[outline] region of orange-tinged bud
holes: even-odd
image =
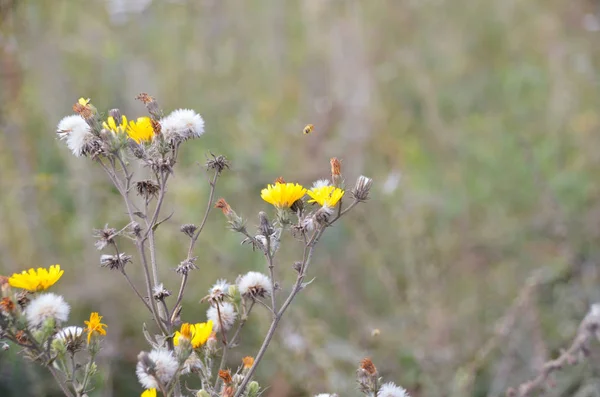
[[[251,368],[254,363],[254,358],[250,356],[247,356],[242,359],[244,368],[247,369]]]

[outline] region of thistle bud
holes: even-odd
[[[330,159],[331,168],[332,184],[337,187],[340,187],[342,183],[341,165],[341,161],[337,158],[335,157]]]
[[[262,211],[258,214],[259,218],[259,222],[260,222],[258,229],[259,233],[260,234],[264,236],[270,236],[273,232],[273,228],[269,221],[269,220],[266,213]]]
[[[159,107],[158,103],[156,102],[155,98],[146,93],[140,93],[135,99],[139,100],[146,106],[147,110],[154,119],[160,119],[163,115],[162,111]]]
[[[360,176],[357,180],[355,185],[352,191],[352,195],[356,200],[361,201],[366,201],[369,197],[369,193],[371,189],[373,183],[372,179],[364,176]]]
[[[115,108],[116,109],[112,109],[108,112],[109,114],[109,116],[113,117],[113,119],[117,122],[121,120],[122,120],[122,114],[120,110]]]
[[[245,225],[243,219],[236,214],[232,209],[228,203],[222,198],[220,198],[215,205],[215,208],[221,209],[223,213],[227,219],[230,226],[234,231],[240,232],[245,229]]]

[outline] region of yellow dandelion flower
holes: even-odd
[[[140,117],[135,121],[130,121],[127,128],[127,132],[128,136],[139,144],[143,141],[149,141],[153,138],[154,134],[154,130],[151,119],[148,117]]]
[[[152,388],[153,389],[147,389],[143,392],[142,393],[140,397],[155,397],[157,396],[157,392],[156,389]]]
[[[25,289],[33,292],[46,290],[60,279],[64,272],[64,271],[60,269],[60,265],[53,265],[48,269],[42,268],[34,269],[30,269],[21,273],[14,273],[9,279],[9,283],[12,287]]]
[[[92,312],[89,321],[83,321],[87,327],[85,330],[88,334],[88,345],[90,342],[92,334],[96,333],[102,335],[106,335],[106,330],[102,327],[107,327],[106,324],[101,323],[102,316],[101,316],[96,312]]]
[[[270,185],[261,191],[261,198],[265,201],[273,205],[278,208],[288,208],[292,206],[294,202],[302,198],[305,194],[307,190],[302,185],[291,183],[275,183],[274,185]]]
[[[322,186],[318,187],[315,187],[306,193],[312,198],[307,202],[312,203],[317,203],[322,206],[334,207],[339,201],[343,196],[345,192],[341,189],[334,186]]]
[[[122,133],[126,131],[127,129],[127,124],[128,122],[126,116],[122,115],[121,118],[121,122],[118,126],[115,121],[114,117],[110,116],[108,117],[106,122],[103,122],[103,128],[117,133]]]
[[[86,98],[81,97],[80,99],[79,97],[78,104],[80,104],[82,106],[87,106],[89,104],[90,100],[90,98],[84,99]]]
[[[182,324],[180,331],[176,331],[173,340],[175,346],[178,346],[180,342],[180,338],[185,338],[191,340],[192,348],[197,348],[203,345],[208,339],[212,332],[213,326],[213,322],[214,321],[210,320],[204,323],[191,324],[187,323]]]

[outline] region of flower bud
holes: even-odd
[[[369,193],[371,189],[373,183],[372,179],[364,176],[360,176],[357,180],[356,184],[352,191],[352,194],[355,199],[361,201],[366,201],[369,197]]]
[[[254,381],[253,381],[249,383],[247,389],[248,393],[248,397],[256,397],[259,395],[260,389],[258,382]]]

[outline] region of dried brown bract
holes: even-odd
[[[108,245],[113,243],[113,240],[116,235],[117,230],[113,228],[109,228],[107,224],[103,229],[94,229],[93,234],[94,237],[97,238],[95,245],[98,250],[102,250]]]
[[[135,187],[136,185],[136,191],[138,195],[142,197],[147,201],[151,198],[157,198],[160,188],[158,184],[152,180],[147,179],[136,182]]]
[[[193,224],[185,224],[180,227],[180,231],[188,236],[188,237],[193,238],[195,231],[196,233],[197,227],[197,226]]]
[[[211,169],[215,170],[219,175],[223,170],[230,168],[230,164],[226,157],[222,155],[217,156],[211,153],[210,154],[211,158],[207,160],[206,165],[207,169]]]

